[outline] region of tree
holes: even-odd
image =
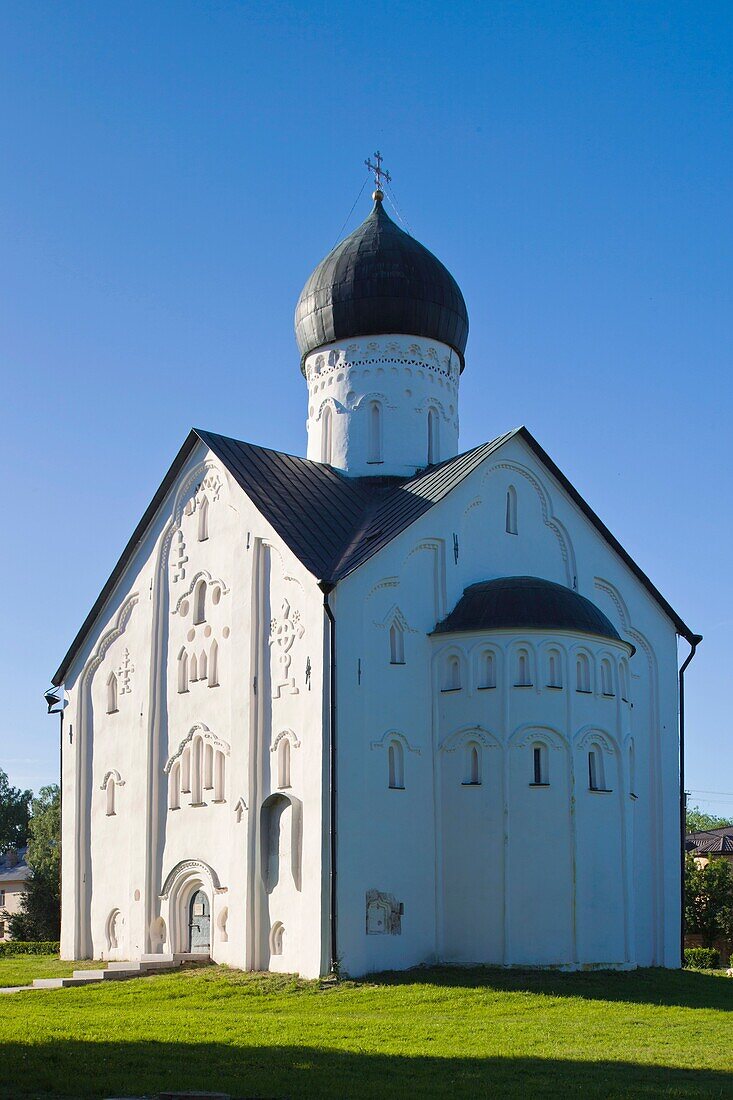
[[[38,796],[32,799],[31,814],[28,831],[28,847],[27,860],[30,870],[25,892],[21,895],[19,912],[8,918],[11,936],[17,940],[58,940],[60,933],[60,792],[57,784],[41,788]]]
[[[21,848],[26,844],[32,794],[30,790],[23,791],[10,785],[7,774],[0,768],[0,854],[10,848]]]
[[[718,816],[706,813],[696,805],[688,808],[686,815],[686,830],[688,834],[733,825],[733,819]]]
[[[729,937],[733,929],[733,869],[726,859],[714,859],[702,867],[692,855],[687,854],[685,864],[685,925],[687,932],[700,934],[706,947],[712,947],[717,936]]]

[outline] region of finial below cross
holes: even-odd
[[[383,158],[380,151],[375,151],[374,156],[376,163],[372,163],[370,157],[364,162],[368,169],[374,173],[376,192],[382,193],[382,182],[391,183],[391,177],[388,171],[382,168],[382,164]]]

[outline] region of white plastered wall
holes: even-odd
[[[407,476],[427,465],[456,455],[458,446],[458,395],[460,367],[459,356],[446,345],[417,337],[387,335],[329,344],[308,355],[304,363],[309,401],[307,458],[316,461],[326,461],[352,476],[378,475]],[[377,403],[381,422],[377,449],[370,428],[370,408]],[[434,443],[433,454],[428,454],[429,416]],[[324,431],[330,432],[330,445],[324,441]]]
[[[339,951],[344,969],[353,974],[435,960],[525,962],[568,965],[679,965],[678,756],[676,642],[674,627],[648,593],[520,439],[507,443],[438,505],[338,586],[334,597],[338,643]],[[617,668],[628,648],[579,637],[428,637],[470,584],[499,576],[535,575],[573,587],[599,606],[637,652],[629,661],[628,704],[621,699]],[[479,645],[494,643],[505,662],[524,641],[542,666],[545,642],[553,640],[562,652],[567,686],[576,648],[586,646],[594,676],[591,696],[576,694],[573,683],[556,693],[546,690],[541,667],[531,688],[515,689],[507,667],[495,692],[479,692],[471,665]],[[400,934],[366,934],[366,893],[377,890],[404,905]],[[482,730],[486,785],[470,791],[458,783],[460,744]],[[535,730],[546,726],[553,780],[548,789],[530,789],[527,772]],[[440,690],[440,659],[450,645],[463,654],[466,688],[446,696]],[[611,794],[587,791],[587,755],[597,730]],[[393,736],[403,743],[405,790],[388,790],[387,745]],[[486,869],[485,894],[495,894],[485,923],[473,908],[472,883],[480,855]],[[389,624],[397,618],[403,626],[405,665],[390,665]],[[602,698],[599,663],[605,654],[614,663],[615,696]],[[511,486],[517,496],[518,534],[506,533],[506,495]],[[461,802],[473,798],[474,831],[457,829]],[[633,738],[636,776],[632,792],[628,760]],[[456,846],[446,854],[445,845],[452,828]],[[474,958],[481,941],[486,954]]]
[[[188,903],[195,889],[204,888],[211,905],[211,954],[215,960],[249,968],[269,965],[269,918],[283,922],[282,952],[272,965],[314,976],[323,970],[324,919],[321,902],[323,609],[316,584],[212,454],[199,445],[180,474],[69,671],[63,755],[63,853],[62,956],[131,958],[186,949]],[[265,884],[260,829],[262,805],[278,783],[272,773],[273,743],[284,730],[292,740],[290,804],[298,807],[299,826],[292,855],[293,834],[275,840],[288,850],[281,881],[291,886],[274,897]],[[171,798],[170,779],[198,738],[223,758],[223,789],[202,786],[200,801],[189,790]],[[108,678],[113,671],[117,679],[117,711],[108,714]],[[197,586],[205,583],[204,621],[195,623]],[[187,653],[188,682],[180,692],[178,657]],[[209,679],[213,642],[218,646],[216,684]],[[109,815],[105,782],[114,782],[114,815]],[[207,663],[206,679],[200,674],[202,653]],[[191,674],[191,657],[197,657],[196,679]],[[202,509],[208,509],[207,528],[202,526]]]

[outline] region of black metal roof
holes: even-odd
[[[618,642],[623,641],[610,620],[587,598],[560,584],[532,576],[516,576],[496,579],[477,583],[465,589],[461,598],[447,617],[436,625],[434,633],[453,633],[467,631],[485,631],[514,629],[565,630],[611,639]]]
[[[694,851],[701,854],[712,855],[716,853],[733,853],[733,826],[725,826],[709,830],[695,832],[687,835],[685,847],[687,851]]]
[[[351,478],[329,466],[198,429],[192,429],[158,489],[53,678],[54,685],[61,684],[76,653],[106,603],[194,447],[201,442],[212,450],[306,568],[318,579],[333,584],[347,576],[433,507],[487,458],[515,436],[528,445],[673,622],[678,632],[691,642],[693,633],[526,429],[521,427],[409,478]]]
[[[393,222],[384,209],[381,200],[377,200],[370,215],[353,233],[338,244],[314,270],[302,290],[295,312],[295,331],[302,363],[306,355],[317,348],[336,340],[391,333],[412,335],[437,340],[453,348],[458,354],[462,371],[468,332],[468,315],[464,299],[458,284],[442,263],[427,249]]]

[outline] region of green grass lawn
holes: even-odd
[[[209,967],[85,988],[0,996],[0,1097],[90,1097],[153,1095],[161,1090],[222,1090],[236,1097],[293,1098],[476,1097],[733,1097],[733,980],[716,974],[646,970],[633,973],[563,974],[527,971],[433,969],[382,975],[336,986]],[[67,965],[28,957],[24,977],[60,970]],[[19,960],[0,960],[0,981],[11,964],[15,983]]]

